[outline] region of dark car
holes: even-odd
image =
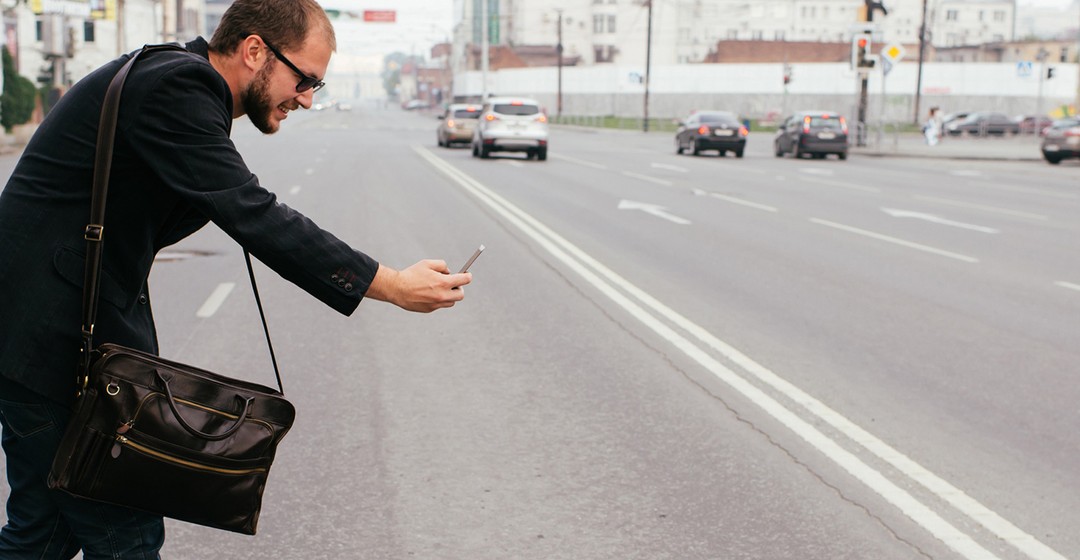
[[[1049,164],[1059,164],[1063,159],[1072,158],[1080,158],[1080,118],[1070,118],[1054,122],[1045,132],[1041,147],[1042,154]]]
[[[1018,134],[1021,126],[1014,120],[1002,113],[988,112],[977,112],[970,114],[963,119],[954,121],[945,125],[945,131],[952,136],[959,136],[965,134],[980,136],[1012,134]]]
[[[784,120],[777,131],[774,143],[774,150],[776,157],[781,157],[790,152],[796,159],[808,154],[815,158],[822,158],[829,154],[836,154],[842,161],[848,157],[848,129],[845,117],[837,113],[825,111],[803,111],[792,115]]]
[[[703,111],[692,114],[684,121],[679,124],[675,137],[676,153],[681,154],[687,149],[694,155],[699,155],[701,151],[712,150],[717,150],[719,156],[723,157],[728,151],[733,152],[738,159],[743,157],[748,134],[748,129],[737,118],[733,113],[720,111]]]

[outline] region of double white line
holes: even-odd
[[[1067,560],[1063,556],[838,413],[655,299],[597,261],[540,222],[472,178],[420,146],[413,146],[418,154],[536,243],[648,328],[762,409],[964,558],[971,560],[996,560],[1000,559],[907,492],[769,395],[710,355],[700,344],[730,360],[759,382],[764,383],[853,441],[1033,560]],[[658,316],[681,328],[690,338],[667,326]]]

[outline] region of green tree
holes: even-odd
[[[29,121],[33,113],[36,89],[33,83],[28,79],[22,76],[16,71],[13,58],[5,46],[2,52],[3,77],[4,81],[2,94],[0,94],[0,123],[8,133],[15,126]]]

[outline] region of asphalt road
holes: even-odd
[[[1080,416],[1080,387],[1072,381],[1080,361],[1080,265],[1076,261],[1080,188],[1076,166],[1051,167],[1036,161],[985,162],[867,157],[820,160],[776,159],[767,136],[753,136],[745,159],[677,156],[670,135],[554,129],[547,163],[514,155],[479,161],[466,149],[436,148],[434,117],[358,106],[351,112],[293,113],[278,136],[264,137],[239,120],[233,137],[255,173],[287,203],[388,265],[402,268],[422,258],[443,258],[455,269],[482,243],[487,246],[461,305],[429,315],[410,314],[378,302],[364,302],[353,317],[342,317],[259,265],[257,274],[288,396],[298,408],[298,422],[281,447],[267,488],[258,537],[250,538],[169,521],[165,558],[550,559],[1080,559],[1080,447],[1074,435]],[[211,226],[164,254],[150,281],[163,355],[270,385],[273,377],[239,247]],[[231,287],[219,308],[205,306],[211,293]]]

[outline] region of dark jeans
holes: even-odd
[[[164,524],[160,516],[74,497],[62,491],[47,488],[47,476],[70,414],[70,410],[0,376],[0,421],[3,427],[2,444],[7,461],[7,478],[10,489],[7,505],[7,523],[0,532],[0,559],[72,559],[81,549],[85,560],[112,559],[150,560],[160,558],[159,551],[164,541]]]

